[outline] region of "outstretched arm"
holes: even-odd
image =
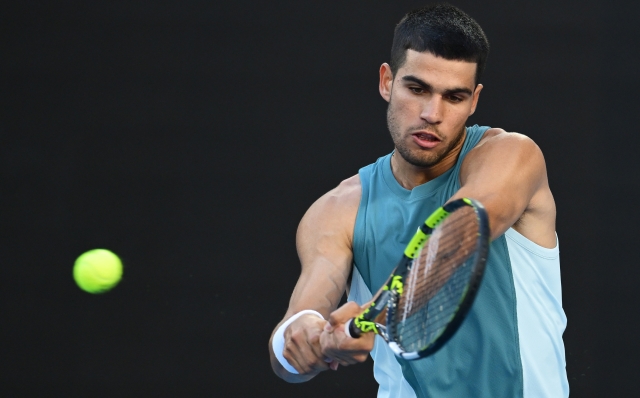
[[[527,238],[540,245],[553,248],[556,244],[555,231],[555,205],[548,184],[545,162],[540,148],[528,137],[515,133],[508,133],[500,129],[490,129],[479,143],[464,159],[460,174],[461,189],[449,200],[465,197],[473,198],[481,202],[487,210],[490,220],[491,238],[496,239],[512,226]]]
[[[300,222],[296,238],[298,254],[301,262],[301,274],[294,289],[285,317],[278,325],[274,331],[291,317],[301,311],[310,309],[319,312],[326,320],[336,308],[345,292],[347,280],[352,268],[352,237],[361,191],[358,175],[343,182],[335,189],[326,194],[313,204]],[[311,313],[298,318],[284,329],[284,349],[282,353],[287,362],[300,374],[289,373],[280,363],[273,352],[273,333],[269,345],[272,368],[277,375],[289,382],[301,382],[309,380],[319,373],[332,367],[336,368],[337,362],[327,363],[328,358],[320,350],[320,336],[327,322]]]
[[[466,197],[474,198],[484,205],[490,218],[491,236],[494,240],[512,226],[525,236],[536,243],[550,247],[555,247],[555,206],[548,186],[544,161],[541,151],[534,142],[527,137],[519,134],[507,133],[499,129],[491,129],[485,136],[478,146],[471,151],[464,160],[460,174],[461,188],[450,200]],[[359,339],[351,339],[344,335],[344,324],[347,320],[360,314],[367,306],[360,307],[353,303],[348,303],[332,313],[325,330],[320,339],[323,354],[345,365],[361,362],[371,348],[366,346],[356,346],[353,342],[360,342],[365,338],[374,338],[370,332]]]

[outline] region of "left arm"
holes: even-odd
[[[540,148],[528,137],[515,133],[507,133],[501,129],[490,129],[476,147],[468,153],[462,164],[460,176],[461,187],[450,200],[465,197],[476,199],[484,205],[489,216],[491,231],[491,239],[497,238],[512,226],[527,238],[542,246],[555,247],[555,205],[548,184],[545,161]]]

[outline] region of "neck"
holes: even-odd
[[[463,133],[457,143],[440,159],[433,165],[425,167],[416,166],[408,162],[395,149],[392,155],[391,162],[391,168],[394,176],[400,185],[404,188],[410,190],[418,186],[428,182],[440,176],[453,167],[457,161],[466,137],[466,127]]]

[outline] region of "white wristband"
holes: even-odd
[[[285,341],[284,338],[284,332],[289,325],[301,316],[308,314],[313,314],[317,316],[322,319],[325,319],[319,312],[312,310],[303,310],[290,317],[290,318],[281,325],[279,327],[274,334],[272,341],[272,347],[275,355],[278,360],[283,367],[289,372],[293,374],[298,374],[298,371],[292,366],[289,363],[284,357],[283,354]]]

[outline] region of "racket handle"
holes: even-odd
[[[358,338],[362,335],[362,331],[356,327],[354,320],[354,318],[351,318],[345,325],[345,334],[350,337],[353,338]]]

